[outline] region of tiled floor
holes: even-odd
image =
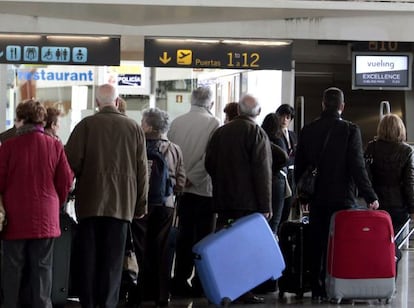
[[[266,300],[265,304],[247,305],[232,304],[231,307],[258,308],[281,307],[298,307],[303,306],[322,307],[326,308],[331,307],[362,307],[366,306],[375,307],[410,308],[414,307],[414,249],[403,250],[403,258],[400,262],[399,267],[399,273],[397,281],[397,292],[390,304],[381,303],[375,300],[369,301],[358,301],[353,304],[343,304],[339,305],[330,303],[313,303],[310,297],[310,293],[306,293],[302,300],[296,300],[293,294],[287,294],[286,300],[282,301],[278,300],[278,292],[266,295]],[[214,307],[213,305],[209,305],[206,299],[202,298],[198,299],[190,299],[173,299],[170,303],[170,307],[175,308],[193,308]],[[65,306],[67,308],[76,308],[81,307],[76,303],[72,302]],[[153,303],[143,303],[142,308],[154,307]]]

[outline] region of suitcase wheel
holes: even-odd
[[[221,306],[224,307],[229,307],[231,302],[231,299],[227,297],[226,297],[222,299],[221,302]]]
[[[387,305],[391,303],[392,299],[393,298],[386,298],[384,299],[378,299],[380,303],[381,304],[385,304]]]

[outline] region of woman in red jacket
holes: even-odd
[[[5,141],[0,147],[0,194],[3,198],[7,222],[1,234],[3,241],[3,258],[2,281],[4,297],[4,307],[18,307],[18,298],[22,277],[23,266],[27,264],[30,268],[30,283],[32,290],[31,307],[38,308],[51,308],[52,267],[53,249],[54,238],[60,236],[59,215],[59,207],[65,201],[73,180],[73,174],[67,161],[62,144],[56,139],[45,134],[43,127],[46,114],[46,110],[38,101],[28,100],[18,105],[16,111],[16,136]]]

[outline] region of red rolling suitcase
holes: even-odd
[[[395,277],[396,273],[395,248],[393,228],[390,216],[386,211],[378,210],[364,210],[357,209],[339,211],[332,216],[328,246],[326,286],[328,297],[339,302],[343,299],[381,299],[390,300],[395,290]]]
[[[213,304],[225,306],[248,291],[259,285],[261,283],[270,279],[274,280],[280,277],[285,265],[283,257],[273,234],[266,220],[262,214],[256,213],[237,220],[228,227],[206,237],[195,245],[193,249],[195,256],[195,264],[205,295]]]

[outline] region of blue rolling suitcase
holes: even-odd
[[[285,267],[285,263],[277,242],[266,220],[262,214],[255,213],[237,220],[228,227],[208,236],[196,244],[193,248],[195,258],[194,262],[205,294],[209,301],[217,305],[226,305],[265,281],[279,278]]]

